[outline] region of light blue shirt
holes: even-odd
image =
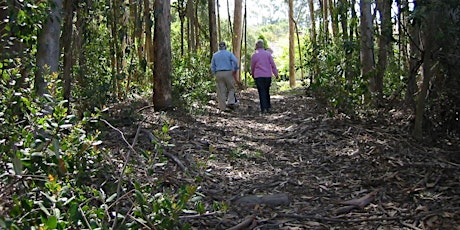
[[[234,54],[225,49],[222,49],[213,54],[213,56],[211,62],[211,70],[214,75],[218,71],[234,71],[238,70],[238,62]]]

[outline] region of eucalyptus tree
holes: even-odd
[[[155,108],[160,110],[172,108],[172,95],[171,72],[171,25],[170,0],[155,0],[155,25],[154,30],[155,66],[154,76],[153,99]]]
[[[243,16],[242,11],[243,7],[242,2],[243,4],[243,0],[235,0],[234,9],[234,14],[233,33],[234,33],[232,37],[233,53],[234,53],[238,61],[238,66],[241,66],[241,52],[243,32],[242,28],[243,22]],[[241,68],[238,72],[237,77],[238,82],[241,78],[240,73]]]
[[[38,41],[37,56],[37,64],[38,70],[37,74],[35,78],[35,85],[38,96],[43,96],[47,91],[47,83],[45,80],[45,75],[59,74],[60,46],[60,42],[61,26],[62,18],[63,0],[51,0],[49,6],[49,14],[41,32],[40,33]]]
[[[294,7],[293,0],[288,0],[288,9],[289,35],[289,77],[290,87],[295,87],[296,83],[295,68],[295,55],[294,34],[295,29],[294,18]]]
[[[374,35],[373,20],[372,22],[373,17],[371,11],[371,0],[361,0],[359,6],[360,4],[360,48],[361,72],[361,77],[364,79],[369,79],[369,87],[371,92],[375,92],[375,79],[373,75],[375,67],[374,50]]]

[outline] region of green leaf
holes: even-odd
[[[117,196],[117,193],[115,193],[111,195],[106,201],[106,202],[110,202],[114,200]]]
[[[57,222],[58,220],[56,216],[50,216],[50,218],[49,216],[46,224],[48,228],[52,229],[56,229],[57,225]]]
[[[38,205],[41,210],[48,216],[50,215],[49,211],[47,210],[45,206],[44,206],[42,201],[40,201],[36,203],[38,204]]]
[[[22,171],[23,167],[21,166],[23,166],[21,161],[15,153],[13,160],[13,168],[16,175],[22,175]]]

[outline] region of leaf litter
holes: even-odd
[[[235,111],[218,113],[214,100],[202,107],[203,112],[193,115],[177,108],[167,112],[156,112],[146,101],[113,106],[111,115],[113,124],[133,140],[139,126],[143,126],[136,147],[138,156],[132,156],[136,179],[153,186],[156,182],[174,189],[186,184],[196,184],[208,210],[217,202],[225,202],[230,208],[225,212],[209,212],[202,214],[182,213],[179,220],[195,229],[460,229],[460,151],[458,138],[449,140],[450,145],[445,147],[430,147],[426,144],[417,142],[410,137],[404,112],[394,110],[385,112],[376,118],[354,120],[341,116],[329,117],[327,109],[323,104],[301,91],[295,91],[272,96],[273,113],[259,115],[257,90],[249,88],[240,92],[240,105]],[[115,132],[108,130],[105,134],[104,146],[114,151],[128,150]],[[168,133],[170,137],[162,146],[161,151],[152,144],[152,138],[161,143],[161,137],[142,134],[146,131],[163,130],[165,122],[170,126]],[[167,163],[157,160],[162,156],[161,152],[169,154]],[[146,168],[154,168],[153,177],[146,172]],[[139,154],[150,150],[151,156]],[[114,161],[123,162],[122,156]]]

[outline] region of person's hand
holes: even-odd
[[[238,80],[235,81],[236,85],[236,88],[241,90],[244,89],[242,82]]]

